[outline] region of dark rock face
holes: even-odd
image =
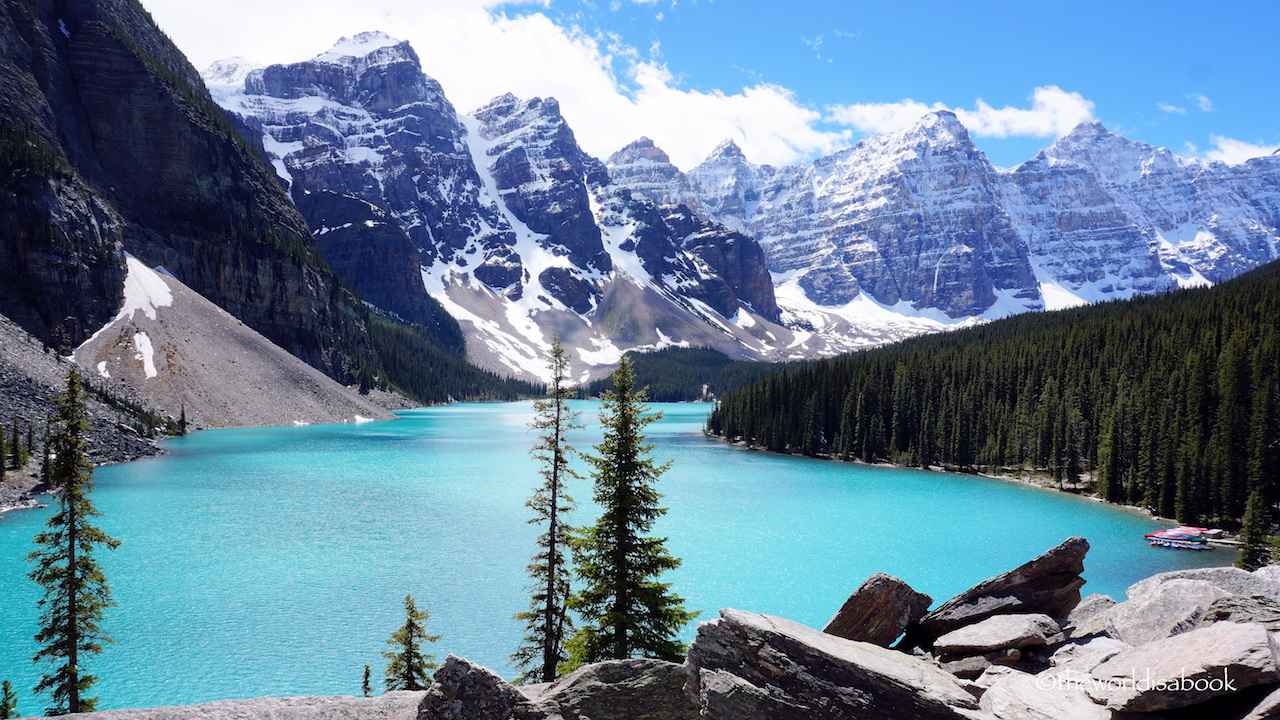
[[[874,720],[891,717],[907,717],[921,719],[975,717],[976,702],[954,677],[921,659],[868,644],[845,640],[785,620],[733,610],[723,610],[721,619],[701,624],[685,664],[691,677],[685,691],[700,704],[702,717],[711,720]]]
[[[1090,545],[1084,538],[1073,537],[1020,567],[985,581],[949,600],[925,616],[907,635],[915,642],[930,642],[948,632],[998,614],[1027,613],[1042,613],[1052,618],[1065,618],[1080,601],[1080,589],[1086,582],[1079,576],[1083,571],[1083,561]]]
[[[443,346],[461,353],[464,347],[461,331],[456,322],[426,291],[422,281],[419,250],[393,217],[381,208],[361,199],[324,190],[295,192],[295,203],[306,219],[327,262],[342,277],[348,280],[366,302],[405,321],[418,324],[430,330]]]
[[[571,263],[579,269],[606,272],[613,268],[591,211],[588,186],[607,182],[607,174],[602,164],[582,151],[553,98],[521,100],[508,93],[496,99],[473,114],[481,123],[480,135],[492,143],[489,152],[490,166],[499,191],[512,212],[533,231],[547,236],[541,243],[554,253],[567,255]]]
[[[867,642],[885,647],[893,643],[910,624],[920,619],[928,610],[933,601],[930,596],[916,591],[901,579],[882,573],[876,573],[869,577],[854,591],[822,631],[846,639]]]
[[[197,73],[146,16],[125,0],[67,3],[44,0],[4,13],[0,93],[4,128],[27,128],[40,139],[46,162],[38,177],[58,177],[50,191],[19,198],[1,225],[30,227],[15,255],[26,259],[14,264],[23,288],[51,279],[88,305],[75,315],[87,318],[65,328],[59,301],[37,301],[37,310],[7,305],[20,321],[49,341],[60,330],[73,346],[94,330],[93,324],[115,311],[120,292],[112,286],[122,278],[120,246],[152,265],[162,265],[188,285],[312,365],[341,377],[364,347],[360,309],[319,260],[305,224],[271,174],[241,140],[209,98]],[[40,264],[53,271],[27,272],[41,252],[61,257]],[[78,226],[69,244],[50,228]],[[346,352],[323,340],[346,336]]]

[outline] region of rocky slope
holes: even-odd
[[[184,415],[192,428],[324,423],[392,418],[391,414],[299,360],[172,277],[153,270],[130,255],[124,290],[125,303],[115,318],[77,348],[73,356],[86,375],[121,381],[136,389],[148,404],[170,418]]]
[[[489,669],[450,654],[440,666],[428,691],[365,699],[348,697],[265,699],[146,710],[109,711],[85,716],[105,720],[276,718],[413,718],[417,720],[541,720],[548,717],[611,720],[874,720],[899,717],[944,720],[1134,720],[1168,718],[1221,718],[1263,720],[1280,716],[1280,649],[1271,633],[1280,628],[1280,567],[1265,568],[1253,573],[1228,567],[1162,573],[1130,586],[1122,603],[1100,595],[1080,598],[1087,541],[1073,537],[1030,562],[979,584],[928,613],[929,600],[898,579],[878,574],[859,586],[824,632],[781,618],[726,608],[718,618],[700,624],[683,665],[654,660],[613,660],[582,667],[552,683],[514,687]],[[908,638],[892,649],[887,646],[905,630]]]
[[[402,316],[434,297],[459,321],[466,334],[468,357],[493,370],[535,378],[543,372],[551,335],[557,333],[573,352],[573,373],[585,377],[604,372],[626,349],[685,344],[717,346],[735,357],[784,357],[796,334],[775,324],[778,314],[763,253],[753,239],[673,205],[658,205],[613,183],[603,163],[582,151],[554,99],[499,97],[468,116],[454,110],[437,82],[423,74],[413,48],[382,33],[367,33],[344,39],[327,52],[305,62],[255,69],[240,61],[218,63],[205,72],[215,97],[256,136],[324,245],[328,232],[346,231],[345,247],[377,246],[357,263],[334,262],[371,303]],[[332,207],[335,196],[350,196],[368,204],[367,217],[322,217],[312,198],[321,197]],[[373,237],[391,231],[380,217],[394,219],[409,243]]]

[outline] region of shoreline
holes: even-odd
[[[1138,513],[1159,522],[1175,525],[1181,524],[1175,519],[1163,517],[1144,507],[1120,503],[1109,502],[1080,486],[1058,488],[1058,481],[1049,476],[1036,474],[1028,470],[1023,476],[973,470],[963,470],[934,465],[923,467],[885,461],[871,462],[856,459],[842,460],[832,455],[809,456],[796,453],[780,453],[771,451],[763,447],[740,441],[731,441],[717,435],[704,432],[704,437],[752,451],[769,453],[781,456],[789,456],[875,467],[916,470],[972,476],[1014,483],[1057,493],[1072,495],[1095,502]],[[1096,480],[1092,475],[1088,475],[1089,482]]]

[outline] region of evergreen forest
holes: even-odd
[[[966,330],[918,338],[882,348],[792,367],[727,395],[708,418],[707,432],[776,452],[973,471],[1033,473],[1054,477],[1062,487],[1091,488],[1106,501],[1138,505],[1183,523],[1237,526],[1252,490],[1259,489],[1269,505],[1277,501],[1277,470],[1280,465],[1280,263],[1274,262],[1219,285],[1054,312],[1026,314]]]

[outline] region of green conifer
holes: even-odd
[[[1237,564],[1242,569],[1252,571],[1268,564],[1271,556],[1271,546],[1267,541],[1270,536],[1271,524],[1270,514],[1261,490],[1256,488],[1249,496],[1246,506],[1241,533],[1241,554]]]
[[[572,531],[564,516],[573,509],[573,500],[565,491],[565,481],[580,477],[568,464],[575,449],[567,443],[567,432],[584,427],[574,421],[579,416],[567,403],[577,392],[567,384],[568,355],[556,336],[553,340],[550,368],[552,376],[547,399],[534,401],[535,417],[529,426],[542,433],[531,452],[543,467],[540,471],[543,481],[526,504],[535,514],[529,522],[546,528],[537,540],[537,551],[527,569],[532,580],[530,608],[514,616],[525,625],[525,634],[512,659],[515,666],[523,670],[518,682],[550,682],[555,679],[559,666],[567,659],[564,647],[567,630],[572,628],[567,609],[571,585],[571,571],[567,558]]]
[[[46,592],[38,604],[42,611],[37,641],[41,647],[32,660],[51,662],[53,667],[35,687],[37,693],[49,692],[55,704],[47,710],[50,715],[89,712],[96,707],[96,698],[85,697],[97,677],[83,672],[85,656],[98,654],[110,639],[99,627],[106,608],[113,605],[107,581],[93,554],[98,545],[112,550],[120,544],[89,522],[100,515],[90,499],[92,465],[85,452],[89,424],[85,415],[80,378],[74,370],[68,376],[66,390],[57,402],[57,417],[48,443],[52,457],[50,464],[50,483],[58,509],[47,522],[47,530],[36,535],[35,542],[39,547],[27,557],[37,564],[28,576]]]
[[[0,720],[19,717],[17,707],[17,699],[11,684],[8,680],[4,680],[0,686]]]
[[[363,697],[370,697],[372,693],[371,678],[371,668],[368,664],[364,665],[361,687]]]
[[[424,690],[432,683],[428,671],[435,668],[434,655],[423,654],[420,647],[422,642],[434,642],[440,639],[441,635],[428,635],[425,630],[425,624],[429,617],[427,610],[418,611],[411,595],[406,595],[403,602],[406,614],[405,624],[391,635],[387,642],[394,650],[381,653],[388,661],[384,680],[387,691],[404,690]]]
[[[696,615],[683,609],[683,600],[658,578],[681,563],[666,550],[664,538],[648,536],[655,521],[667,511],[658,505],[661,498],[653,484],[670,464],[657,464],[647,456],[653,446],[645,442],[643,428],[661,417],[661,413],[646,414],[645,391],[635,389],[631,364],[624,358],[613,375],[614,391],[604,393],[601,415],[605,440],[593,448],[598,454],[584,458],[593,466],[594,498],[603,510],[597,522],[573,541],[576,573],[587,585],[570,603],[586,623],[570,641],[570,666],[612,659],[622,659],[640,656],[680,662],[686,649],[678,639],[679,631]]]

